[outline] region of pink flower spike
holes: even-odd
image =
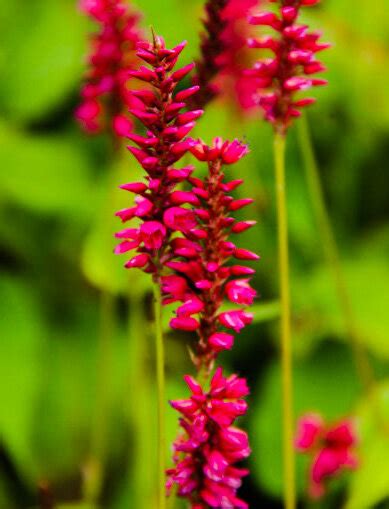
[[[231,425],[237,417],[245,413],[247,406],[243,399],[237,399],[246,395],[247,391],[238,392],[230,389],[231,383],[238,387],[246,387],[245,381],[234,375],[227,379],[223,377],[221,369],[217,369],[211,381],[211,389],[206,393],[197,382],[188,376],[184,377],[191,392],[190,399],[172,401],[171,405],[181,414],[180,424],[183,431],[174,444],[174,468],[168,470],[168,487],[176,483],[178,488],[178,495],[188,499],[192,508],[205,509],[204,507],[247,508],[247,504],[237,498],[236,493],[241,484],[242,477],[248,474],[248,470],[235,467],[235,463],[247,457],[250,453],[247,434],[243,431]]]
[[[274,129],[281,134],[285,134],[295,118],[301,116],[300,107],[308,106],[309,102],[299,104],[295,97],[296,93],[313,87],[327,84],[326,80],[311,78],[310,75],[325,71],[323,64],[315,59],[316,53],[329,47],[329,45],[318,42],[320,37],[319,32],[308,32],[308,26],[299,24],[298,18],[303,7],[317,4],[319,0],[308,0],[290,1],[270,0],[279,6],[279,15],[265,11],[251,17],[250,22],[255,25],[267,25],[273,28],[277,33],[275,37],[271,35],[260,38],[251,38],[246,42],[250,48],[269,49],[275,54],[273,59],[262,58],[247,72],[247,78],[251,79],[253,86],[257,90],[253,93],[264,112],[266,120],[273,124]]]
[[[127,91],[132,103],[129,109],[130,113],[147,127],[145,136],[127,132],[127,137],[138,146],[128,146],[129,150],[144,169],[146,182],[133,182],[120,187],[136,194],[135,206],[116,213],[124,222],[135,217],[140,218],[139,241],[136,247],[139,255],[148,255],[149,264],[142,266],[146,272],[151,273],[155,281],[159,280],[163,268],[177,256],[196,256],[196,249],[192,246],[178,246],[172,242],[173,231],[188,232],[198,227],[198,221],[193,211],[177,206],[186,203],[197,205],[199,200],[195,193],[188,191],[176,191],[175,186],[189,176],[194,168],[188,166],[177,170],[173,165],[180,160],[194,142],[186,136],[195,124],[194,120],[203,114],[202,110],[187,111],[183,113],[179,112],[187,106],[186,99],[196,92],[197,88],[183,89],[176,95],[175,90],[179,82],[193,69],[193,64],[174,71],[178,56],[186,44],[181,44],[172,49],[166,48],[163,38],[155,36],[152,42],[137,41],[137,57],[146,63],[135,70],[130,68],[128,74],[148,83],[150,89]],[[164,303],[183,299],[185,295],[163,295]],[[115,84],[106,82],[105,87]]]
[[[126,137],[133,128],[133,124],[124,113],[131,107],[131,99],[127,87],[127,75],[133,68],[136,60],[135,55],[135,46],[142,36],[137,26],[140,17],[127,7],[122,0],[82,0],[80,4],[81,10],[95,20],[99,26],[99,31],[91,37],[89,62],[90,68],[86,74],[86,81],[81,91],[82,102],[75,112],[75,117],[87,132],[96,133],[106,130],[111,131],[117,138]]]

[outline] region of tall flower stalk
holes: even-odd
[[[146,137],[129,132],[127,137],[137,145],[128,147],[145,171],[145,181],[123,184],[121,188],[136,195],[134,206],[121,210],[116,214],[125,223],[136,218],[141,226],[125,229],[117,233],[116,237],[121,240],[115,251],[118,255],[135,249],[137,253],[126,263],[125,268],[139,267],[151,275],[154,283],[156,356],[156,364],[158,391],[158,507],[165,508],[165,388],[163,341],[161,321],[161,276],[171,257],[170,248],[171,236],[191,213],[178,206],[182,201],[181,191],[175,190],[176,185],[186,179],[193,170],[192,166],[178,169],[173,167],[185,154],[193,143],[187,136],[195,124],[195,120],[202,115],[202,110],[179,112],[186,107],[186,100],[199,89],[195,86],[175,93],[176,85],[193,69],[194,63],[173,71],[178,58],[185,46],[185,42],[172,49],[167,49],[162,38],[154,36],[152,43],[140,42],[137,47],[137,56],[148,65],[130,72],[131,76],[148,84],[148,89],[132,91],[132,95],[138,100],[138,107],[129,111],[146,127]]]
[[[343,316],[345,331],[349,338],[354,356],[357,371],[363,384],[365,390],[369,392],[374,381],[373,371],[366,352],[361,342],[356,328],[355,319],[346,283],[344,278],[340,256],[338,247],[324,197],[319,173],[310,134],[308,122],[306,115],[303,115],[298,130],[300,145],[304,162],[305,173],[318,228],[322,241],[323,251],[333,277],[339,303]]]
[[[268,36],[249,39],[249,47],[269,50],[274,56],[258,61],[247,74],[255,80],[258,88],[258,104],[262,107],[265,119],[272,124],[274,131],[274,150],[277,205],[279,271],[280,275],[281,313],[281,350],[283,409],[284,500],[286,509],[296,509],[295,482],[295,465],[293,441],[294,419],[293,414],[292,357],[291,319],[290,302],[287,207],[285,173],[285,148],[287,131],[295,119],[301,115],[301,109],[315,102],[315,98],[297,98],[296,94],[309,88],[327,84],[326,80],[311,77],[315,74],[324,70],[324,66],[315,58],[315,54],[329,46],[319,42],[320,32],[308,32],[308,27],[297,22],[301,7],[316,5],[320,0],[268,0],[278,5],[279,12],[263,11],[250,17],[250,24],[271,27],[278,33],[278,37]]]
[[[242,398],[249,393],[244,380],[234,375],[224,379],[221,368],[217,368],[208,388],[209,378],[219,352],[231,349],[234,341],[233,331],[237,333],[252,321],[253,316],[243,308],[252,304],[256,293],[248,281],[255,270],[240,264],[227,265],[233,260],[243,261],[259,259],[255,253],[235,246],[229,239],[231,234],[239,234],[254,225],[254,221],[236,221],[230,214],[251,203],[252,199],[234,199],[229,193],[241,184],[242,180],[226,181],[222,166],[236,163],[247,151],[247,147],[237,141],[229,142],[216,137],[211,147],[198,140],[190,149],[194,157],[208,164],[208,174],[205,180],[189,177],[193,188],[182,196],[183,200],[194,207],[195,224],[185,223],[181,229],[183,236],[171,242],[172,260],[167,265],[176,273],[164,277],[162,283],[166,302],[182,302],[170,323],[173,328],[188,331],[196,331],[196,339],[191,346],[191,357],[198,371],[197,380],[187,375],[185,380],[192,393],[189,400],[172,401],[171,405],[182,414],[180,424],[182,431],[174,445],[174,457],[175,467],[168,471],[169,477],[168,486],[178,485],[178,495],[190,501],[192,509],[219,508],[246,508],[247,504],[236,496],[242,477],[248,474],[248,470],[235,467],[235,463],[247,457],[250,451],[246,432],[232,426],[236,418],[246,412],[247,405]],[[220,310],[225,299],[240,307],[226,311]]]

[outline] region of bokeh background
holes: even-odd
[[[78,12],[73,0],[0,0],[0,509],[49,508],[53,507],[86,509],[101,479],[100,508],[154,508],[155,418],[150,282],[141,273],[122,271],[123,259],[112,255],[112,233],[119,227],[112,214],[128,197],[116,189],[118,184],[132,180],[139,171],[130,155],[125,152],[113,162],[109,137],[87,137],[72,118],[85,66],[88,33],[96,28]],[[308,120],[326,198],[340,251],[356,332],[374,372],[374,386],[367,394],[356,366],[332,276],[306,180],[298,130],[293,128],[288,139],[287,170],[291,253],[296,416],[307,411],[318,411],[330,421],[349,415],[355,416],[359,437],[360,469],[335,481],[323,502],[311,503],[305,497],[307,459],[298,457],[298,484],[301,506],[325,509],[389,508],[389,199],[389,12],[387,0],[324,0],[320,6],[307,12],[309,23],[325,31],[325,39],[335,44],[324,56],[330,85],[317,91],[318,104],[310,109]],[[251,387],[250,410],[242,425],[250,430],[253,452],[248,463],[252,473],[241,492],[252,508],[281,509],[282,482],[278,345],[277,267],[271,129],[256,117],[242,118],[233,101],[225,97],[210,105],[195,133],[209,141],[215,135],[244,138],[252,152],[232,172],[246,180],[241,195],[255,197],[255,206],[244,212],[258,220],[258,226],[242,236],[241,243],[262,254],[254,284],[262,297],[257,302],[255,323],[237,338],[235,350],[220,358],[227,369],[247,376]],[[197,56],[202,1],[140,0],[134,3],[143,13],[143,27],[152,26],[172,44],[188,39],[183,64]],[[184,396],[183,373],[191,371],[184,335],[167,334],[168,397]],[[176,415],[167,409],[169,438],[176,434]]]

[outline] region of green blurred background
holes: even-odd
[[[73,0],[0,0],[0,475],[0,509],[50,508],[51,496],[59,507],[88,508],[101,479],[101,508],[154,508],[155,420],[152,329],[148,277],[122,269],[123,259],[112,255],[112,234],[119,226],[112,213],[127,199],[116,185],[132,180],[139,171],[128,153],[113,163],[108,139],[103,136],[88,138],[72,119],[84,70],[88,33],[96,28],[78,12]],[[325,501],[311,505],[305,500],[306,458],[298,458],[298,486],[302,507],[360,509],[389,508],[389,215],[389,55],[389,10],[387,0],[324,0],[319,7],[308,11],[310,24],[323,30],[327,39],[335,46],[323,55],[330,85],[317,91],[318,104],[310,109],[308,118],[326,198],[339,247],[357,333],[374,369],[375,383],[368,396],[356,370],[335,287],[312,206],[297,129],[290,130],[287,159],[295,364],[295,415],[315,409],[331,421],[350,414],[356,416],[359,435],[360,469],[333,483]],[[262,254],[254,284],[260,294],[255,323],[239,336],[233,352],[222,355],[223,365],[248,377],[252,391],[248,416],[241,424],[250,430],[253,452],[249,462],[252,473],[241,492],[252,508],[281,509],[282,478],[277,313],[277,264],[271,129],[257,118],[241,119],[230,100],[222,99],[211,105],[194,133],[208,140],[217,135],[247,139],[252,152],[232,171],[246,179],[241,193],[257,200],[247,213],[259,221],[258,226],[241,237],[242,244]],[[152,26],[172,44],[188,39],[183,64],[197,55],[202,1],[138,0],[135,4],[144,12],[143,27]],[[183,335],[167,335],[168,397],[184,396],[183,373],[191,371]],[[114,312],[112,341],[101,341],[101,309],[108,317],[111,304]],[[176,414],[168,410],[169,441],[176,435]],[[103,458],[104,469],[101,477],[97,466]]]

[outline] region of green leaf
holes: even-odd
[[[335,420],[350,412],[353,407],[358,391],[358,382],[349,353],[345,347],[335,344],[325,344],[308,359],[294,363],[294,408],[296,418],[304,413],[314,411],[323,415],[326,419]],[[254,476],[262,488],[271,495],[280,498],[282,493],[282,461],[281,424],[282,420],[281,401],[281,375],[278,361],[273,363],[266,373],[262,384],[256,392],[256,398],[252,403],[252,417],[250,423],[250,432],[253,451],[251,458],[251,465]],[[297,489],[300,494],[305,490],[307,459],[300,455],[297,459]]]
[[[95,197],[90,166],[85,156],[78,146],[70,138],[53,136],[29,136],[7,129],[4,125],[0,125],[0,143],[2,147],[0,154],[0,163],[2,170],[2,176],[0,182],[0,195],[4,198],[35,212],[49,214],[64,214],[85,223],[93,210]]]
[[[372,234],[360,242],[353,250],[353,255],[341,261],[342,271],[351,305],[352,313],[358,335],[368,349],[379,357],[389,358],[389,343],[387,339],[387,332],[389,328],[389,318],[385,297],[389,283],[389,269],[387,261],[389,252],[389,237],[387,229]],[[327,265],[321,265],[311,272],[305,272],[303,278],[301,273],[295,273],[292,284],[295,322],[295,330],[299,337],[298,348],[305,350],[311,346],[319,339],[331,335],[347,341],[348,338],[335,284],[332,271]]]
[[[0,391],[0,405],[3,410],[0,416],[0,435],[15,461],[19,469],[29,476],[33,475],[35,471],[35,458],[32,446],[32,430],[35,417],[36,405],[40,388],[43,361],[42,354],[42,347],[45,343],[46,334],[39,308],[37,307],[34,294],[28,286],[18,279],[7,277],[2,274],[0,289],[0,328],[1,344],[0,367],[1,376]]]
[[[77,11],[76,3],[65,0],[42,0],[38,2],[26,2],[21,9],[17,2],[11,3],[13,7],[7,10],[3,20],[2,35],[3,58],[0,62],[0,104],[14,120],[25,122],[41,118],[67,98],[80,80],[84,67],[83,57],[86,53],[85,18]]]
[[[389,471],[387,464],[389,453],[389,380],[386,380],[372,392],[370,396],[363,401],[357,413],[359,422],[360,442],[359,452],[360,462],[358,469],[353,474],[349,492],[349,497],[345,509],[371,509],[378,503],[389,499]]]

